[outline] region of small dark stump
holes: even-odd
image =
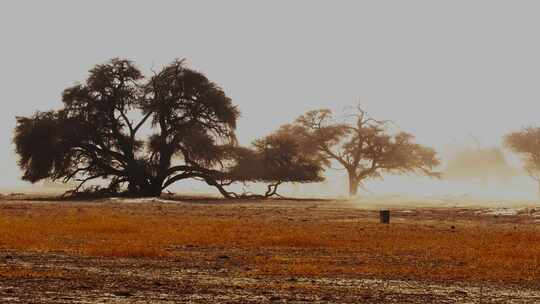
[[[390,210],[380,210],[380,223],[387,224],[391,223],[390,222]]]

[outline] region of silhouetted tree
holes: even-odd
[[[219,169],[229,147],[235,144],[234,130],[239,112],[219,86],[209,80],[201,73],[187,68],[182,60],[176,60],[146,79],[131,61],[120,59],[113,59],[107,63],[94,66],[85,84],[78,84],[66,89],[62,94],[63,108],[55,111],[39,112],[30,117],[18,117],[14,140],[16,151],[20,158],[19,165],[24,172],[23,179],[32,182],[48,178],[66,181],[75,180],[81,183],[73,192],[79,191],[87,181],[98,179],[109,179],[108,191],[116,192],[123,188],[133,195],[142,196],[156,196],[173,183],[188,178],[197,178],[217,187],[227,197],[220,182],[223,174]]]
[[[323,171],[323,164],[316,151],[307,149],[299,139],[295,131],[290,125],[285,125],[275,132],[261,139],[255,141],[252,148],[237,148],[233,159],[235,160],[234,164],[228,172],[228,179],[239,182],[260,182],[268,184],[266,192],[262,195],[246,195],[252,197],[269,197],[277,194],[278,187],[283,183],[301,183],[318,182],[324,180],[322,176]],[[234,196],[242,196],[244,195],[232,194]]]
[[[513,151],[522,157],[524,164],[524,168],[532,179],[533,178],[538,184],[538,196],[540,200],[540,128],[528,127],[520,131],[511,133],[505,136],[504,141],[505,145]]]
[[[386,133],[386,122],[376,120],[368,116],[359,106],[354,113],[350,113],[342,122],[336,122],[331,111],[326,109],[310,111],[298,118],[295,123],[297,133],[310,140],[311,144],[307,145],[319,151],[321,158],[327,161],[336,161],[347,171],[349,179],[349,196],[357,195],[359,185],[366,179],[381,177],[383,173],[404,173],[415,172],[438,178],[439,173],[432,171],[440,163],[436,156],[436,152],[432,149],[415,143],[412,135],[403,132],[393,136]]]

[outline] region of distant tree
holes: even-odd
[[[267,184],[267,191],[262,195],[240,194],[230,194],[237,197],[245,196],[256,197],[267,197],[278,195],[277,191],[279,186],[284,183],[306,183],[324,181],[322,174],[324,170],[322,160],[318,157],[317,152],[309,149],[300,141],[294,129],[289,125],[285,125],[275,132],[261,139],[256,140],[253,144],[251,148],[237,148],[233,158],[235,162],[228,172],[227,177],[230,181],[239,182],[259,182]]]
[[[538,195],[540,199],[540,128],[528,127],[520,131],[511,133],[505,136],[504,142],[507,147],[522,157],[524,164],[524,168],[532,179],[533,178],[538,184]]]
[[[183,60],[176,60],[146,79],[131,61],[120,59],[114,59],[91,69],[86,83],[75,85],[64,90],[62,97],[63,109],[36,113],[29,117],[18,117],[14,138],[20,166],[24,172],[23,179],[32,182],[47,179],[80,182],[73,192],[79,191],[87,181],[104,178],[109,181],[107,189],[112,193],[124,188],[130,195],[145,196],[158,196],[165,188],[178,181],[189,178],[198,178],[218,188],[227,197],[220,182],[223,174],[219,169],[226,155],[225,151],[235,144],[234,132],[239,111],[219,86],[209,80],[201,73],[187,68]]]
[[[481,180],[482,182],[486,182],[491,178],[499,179],[503,181],[508,181],[509,179],[517,174],[516,170],[509,165],[501,149],[497,147],[493,148],[470,148],[459,151],[448,160],[448,163],[444,171],[444,178],[454,180]]]
[[[319,152],[319,156],[328,163],[333,161],[338,163],[347,171],[349,179],[349,196],[356,196],[360,184],[367,179],[382,177],[382,173],[390,173],[399,174],[415,172],[438,178],[439,174],[433,170],[440,163],[436,156],[436,152],[432,149],[415,143],[412,135],[403,132],[396,135],[386,134],[386,121],[379,121],[369,117],[365,111],[358,107],[342,121],[338,123],[329,109],[310,111],[298,118],[295,123],[297,133],[308,139],[311,143],[307,145]]]

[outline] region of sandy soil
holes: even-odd
[[[264,275],[242,264],[243,257],[257,255],[263,256],[272,254],[264,250],[244,250],[237,248],[202,247],[194,245],[187,245],[173,249],[182,252],[181,256],[161,258],[122,258],[77,256],[63,253],[18,251],[7,249],[0,251],[0,303],[7,303],[540,303],[540,284],[519,285],[475,282],[445,281],[421,281],[404,278],[381,278],[335,275],[312,277],[273,275]],[[113,208],[125,208],[126,204],[139,204],[150,209],[173,205],[183,212],[196,212],[220,216],[241,215],[247,213],[270,217],[283,217],[293,221],[303,221],[332,220],[344,222],[361,218],[377,219],[380,206],[373,204],[367,209],[353,202],[305,201],[226,202],[220,200],[212,201],[196,199],[181,201],[160,200],[108,201],[85,203],[66,202],[61,204],[103,204]],[[531,207],[501,208],[412,208],[401,205],[392,209],[392,222],[415,221],[443,221],[453,220],[479,222],[496,225],[534,225],[537,221],[536,210]],[[3,201],[0,205],[15,209],[32,204],[48,203],[39,201],[25,202]]]

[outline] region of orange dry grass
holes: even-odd
[[[256,269],[258,273],[308,276],[355,275],[398,278],[475,281],[480,280],[507,282],[532,282],[540,280],[540,235],[537,227],[530,225],[511,226],[502,224],[493,226],[484,224],[458,223],[454,232],[446,222],[429,222],[401,223],[385,226],[366,219],[352,222],[341,222],[326,220],[317,220],[306,222],[292,221],[281,215],[270,218],[258,214],[244,217],[216,216],[215,209],[168,213],[145,212],[138,207],[132,212],[130,208],[118,209],[106,207],[33,207],[24,212],[0,211],[0,249],[46,252],[59,251],[72,254],[113,257],[163,257],[180,255],[184,252],[173,249],[185,245],[193,245],[214,250],[215,254],[237,249],[235,258]]]

